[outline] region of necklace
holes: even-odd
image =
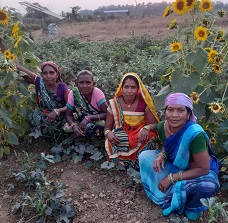
[[[124,97],[122,97],[124,102],[127,106],[127,107],[131,107],[131,105],[133,105],[136,100],[136,95],[134,99],[134,100],[131,104],[127,104],[125,100],[124,101]]]

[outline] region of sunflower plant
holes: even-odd
[[[169,16],[172,17],[167,29],[172,31],[171,40],[160,54],[158,63],[162,68],[159,73],[163,76],[169,76],[169,80],[168,85],[163,88],[155,98],[155,102],[157,102],[157,107],[160,108],[167,94],[171,92],[183,92],[190,96],[193,100],[195,113],[198,118],[198,122],[202,125],[207,132],[211,140],[211,144],[214,152],[222,159],[228,155],[228,144],[227,140],[228,132],[228,122],[227,118],[228,114],[227,110],[228,104],[228,67],[227,63],[228,57],[228,34],[215,23],[226,14],[222,9],[216,12],[212,11],[213,3],[209,0],[203,0],[199,1],[193,0],[176,0],[169,5],[165,10],[163,16],[165,17]]]
[[[33,102],[31,94],[28,87],[16,71],[15,64],[15,59],[21,60],[30,59],[31,63],[34,58],[30,52],[32,41],[26,33],[22,32],[20,28],[23,24],[14,14],[16,13],[10,9],[6,7],[0,10],[0,70],[1,68],[0,77],[0,146],[0,158],[4,153],[9,154],[9,147],[10,143],[14,145],[18,144],[18,136],[22,136],[26,132],[27,128],[26,119],[27,109],[31,106],[33,106]]]

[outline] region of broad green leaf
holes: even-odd
[[[160,110],[160,109],[164,108],[165,100],[168,94],[170,94],[172,91],[169,85],[168,85],[164,87],[159,91],[159,93],[158,94],[154,96],[154,101],[156,110]]]
[[[219,131],[222,133],[224,133],[228,131],[228,119],[224,120],[226,121],[220,123],[219,126]]]
[[[189,53],[186,57],[186,62],[193,66],[198,73],[201,74],[207,63],[207,52],[203,49],[199,48],[198,52],[193,53]]]
[[[187,76],[182,75],[180,71],[177,70],[173,72],[171,82],[172,87],[175,93],[176,92],[180,92],[184,93],[188,95],[196,88],[200,80],[200,77],[198,73],[196,72],[192,73],[191,75]]]
[[[20,96],[18,95],[11,95],[10,94],[9,99],[12,103],[12,105],[17,107],[19,105],[20,101]]]
[[[202,119],[205,114],[205,104],[200,102],[198,104],[194,104],[194,111],[193,109],[194,114],[197,118],[198,120]]]
[[[6,137],[9,144],[16,145],[18,145],[19,144],[18,139],[14,132],[11,132],[7,131],[6,133]]]
[[[98,151],[91,156],[89,157],[94,160],[99,160],[103,158],[103,156],[101,152],[99,151]]]
[[[26,87],[21,83],[18,85],[18,91],[24,95],[29,97],[30,95],[30,93]]]
[[[4,146],[4,153],[7,155],[11,154],[10,153],[10,148],[6,146]]]
[[[12,128],[12,121],[8,116],[7,111],[4,109],[0,108],[0,119],[3,124],[10,128],[11,126]]]
[[[2,87],[7,87],[10,83],[10,82],[14,80],[14,77],[12,73],[10,72],[8,73],[7,74],[4,78],[1,84]]]
[[[76,155],[78,156],[74,155],[76,156],[72,156],[72,161],[73,159],[74,163],[78,163],[82,161],[83,157],[83,155],[79,154],[81,155]]]
[[[115,167],[115,164],[112,162],[110,162],[106,161],[102,163],[101,166],[102,169],[110,169]]]
[[[89,168],[93,166],[93,163],[91,161],[87,161],[86,164],[86,168]]]
[[[4,150],[3,147],[0,147],[0,159],[3,155]]]

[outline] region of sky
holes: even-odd
[[[67,12],[71,12],[71,7],[77,6],[81,7],[81,10],[88,9],[94,10],[95,9],[99,8],[99,6],[120,5],[124,5],[128,4],[131,5],[135,5],[143,2],[146,4],[149,2],[155,3],[163,1],[161,0],[65,0],[61,1],[57,0],[30,0],[22,1],[24,0],[19,1],[11,0],[0,0],[0,8],[4,7],[5,6],[12,7],[16,9],[21,13],[23,14],[26,12],[25,7],[26,6],[22,6],[19,2],[39,3],[41,6],[46,7],[51,11],[60,15],[61,11]]]

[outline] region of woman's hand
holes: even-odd
[[[149,131],[148,129],[142,128],[140,132],[139,131],[138,142],[142,143],[146,143],[148,141]]]
[[[169,188],[171,184],[168,178],[168,176],[164,178],[159,182],[158,187],[158,188],[161,192],[165,193],[168,188]]]
[[[155,171],[160,173],[161,171],[161,166],[163,170],[164,168],[164,166],[165,162],[164,157],[160,155],[159,157],[158,155],[153,164],[153,168]]]
[[[47,115],[46,122],[50,123],[54,121],[55,121],[55,120],[57,116],[56,112],[53,111],[51,112]]]
[[[74,124],[72,128],[74,133],[76,137],[81,136],[85,136],[85,132],[81,129],[79,125],[75,124]]]
[[[86,131],[86,127],[89,122],[85,117],[79,125],[80,129],[84,132]]]
[[[118,137],[112,132],[109,132],[106,137],[107,137],[109,141],[113,144],[117,144],[121,142],[120,141]]]

